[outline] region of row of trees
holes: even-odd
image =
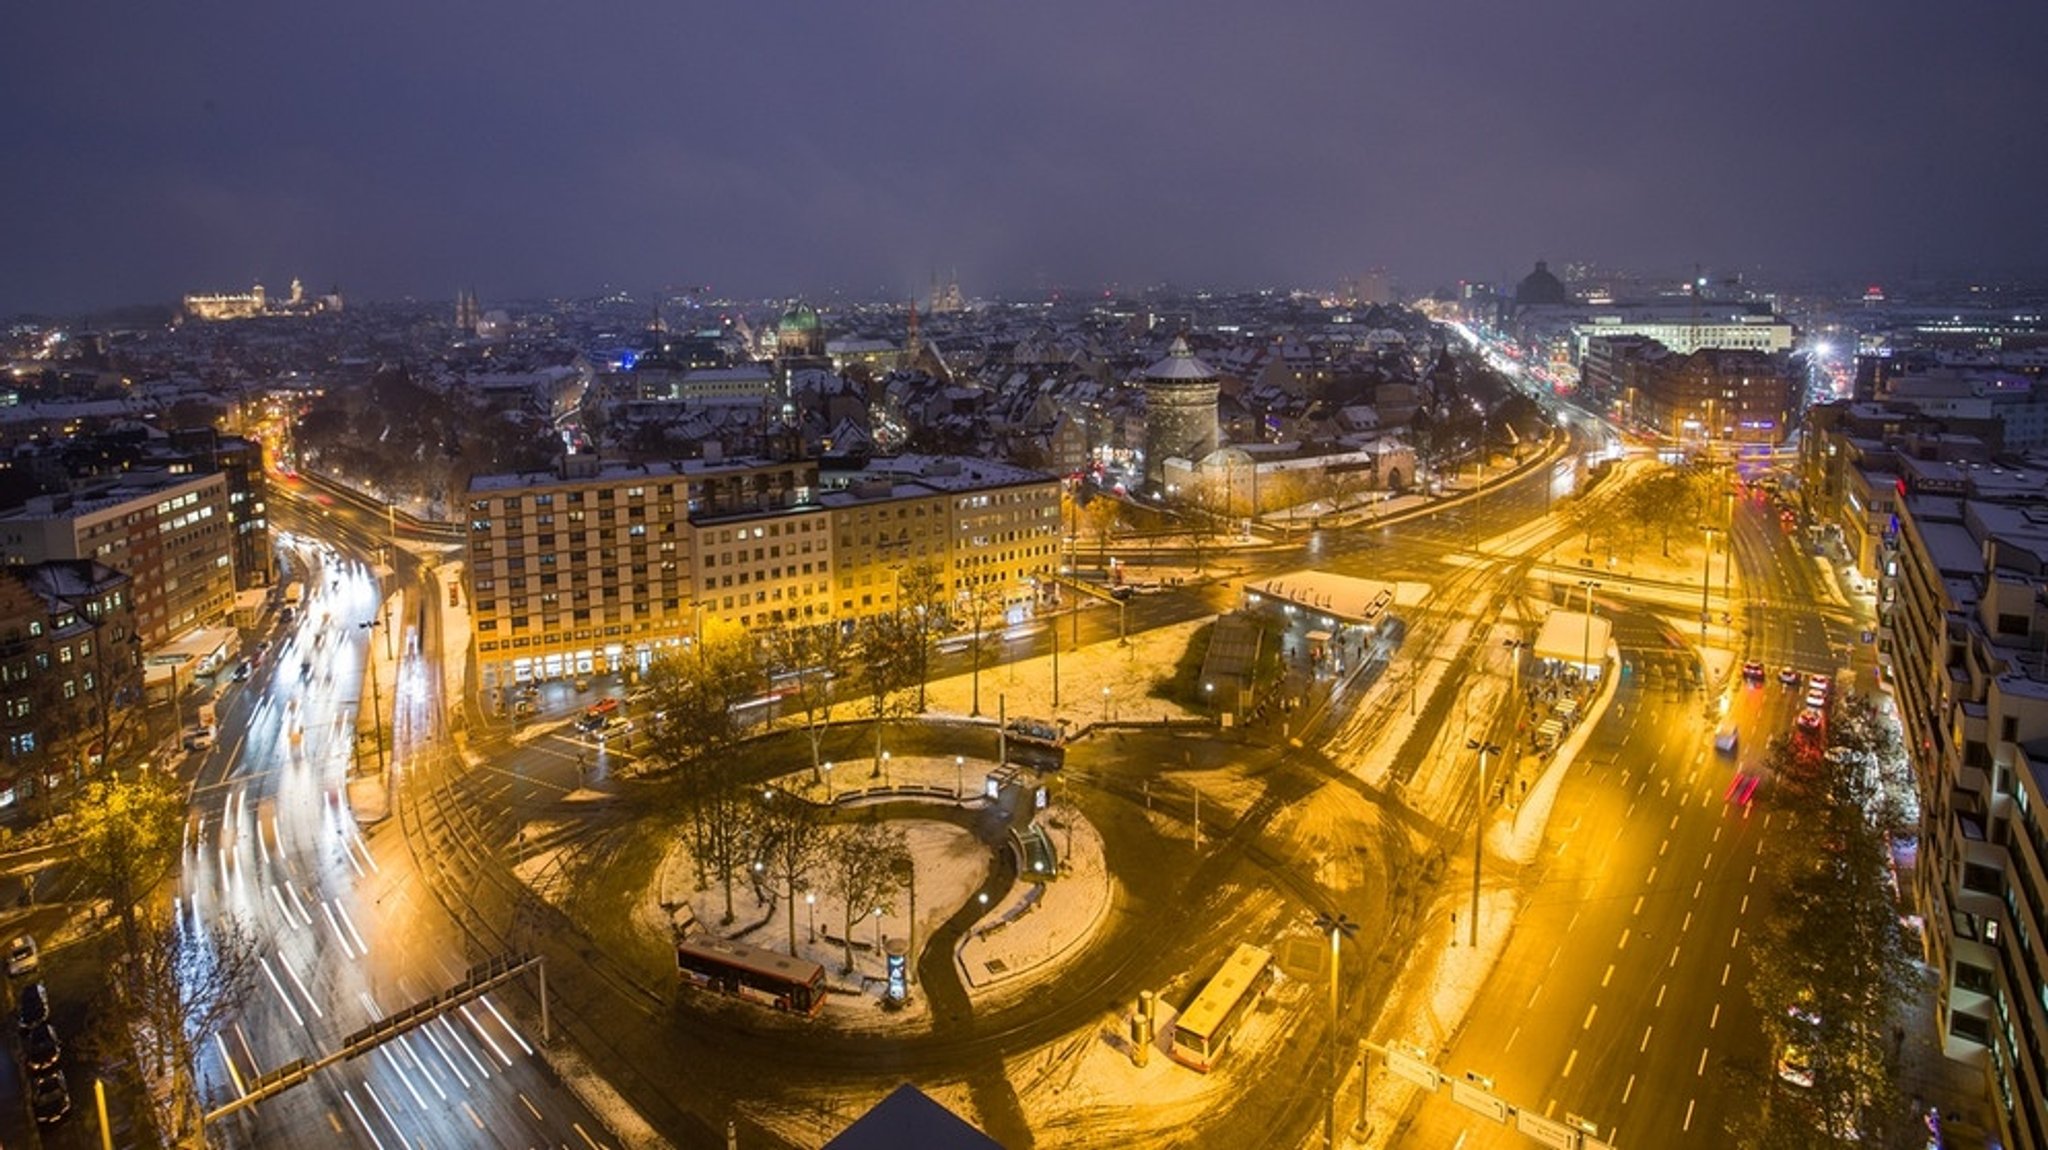
[[[1882,1145],[1910,1145],[1915,1119],[1897,1086],[1904,1005],[1923,989],[1892,876],[1891,841],[1913,832],[1912,783],[1896,729],[1868,700],[1843,698],[1832,708],[1826,738],[1798,738],[1773,750],[1768,765],[1789,824],[1765,862],[1773,895],[1754,945],[1755,971],[1748,988],[1774,1052],[1756,1107],[1739,1115],[1731,1131],[1745,1148],[1832,1146],[1863,1139]],[[1776,1062],[1788,1049],[1796,1051],[1814,1077],[1811,1090],[1776,1083]]]
[[[1665,465],[1613,489],[1596,490],[1578,498],[1569,510],[1572,523],[1583,534],[1586,553],[1599,550],[1633,558],[1643,546],[1655,544],[1662,556],[1670,558],[1674,540],[1699,538],[1702,525],[1726,529],[1727,478],[1724,472],[1708,467]]]

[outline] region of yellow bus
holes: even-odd
[[[1272,957],[1268,951],[1250,944],[1239,944],[1215,975],[1177,1017],[1170,1055],[1177,1061],[1206,1074],[1229,1047],[1230,1038],[1249,1010],[1258,1002],[1270,980]]]

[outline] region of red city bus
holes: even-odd
[[[824,1002],[825,969],[820,964],[741,942],[701,934],[677,943],[677,967],[687,983],[783,1010],[815,1017]]]

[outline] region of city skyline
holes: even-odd
[[[639,10],[596,20],[526,5],[492,9],[491,18],[356,8],[286,17],[250,11],[207,22],[146,10],[107,28],[55,9],[21,16],[22,42],[74,47],[29,54],[0,84],[18,114],[6,244],[14,270],[0,313],[80,311],[306,277],[309,291],[438,299],[465,287],[498,299],[696,284],[729,298],[800,294],[907,299],[956,274],[972,295],[1175,281],[1229,287],[1335,284],[1379,268],[1411,290],[1520,275],[1539,257],[1655,269],[1761,270],[1784,279],[2039,271],[2048,245],[2011,227],[2030,213],[2048,163],[2024,145],[2047,83],[2025,61],[2047,17],[2037,10],[1953,14],[1907,4],[1863,5],[1853,21],[1759,5],[1680,14],[1619,7],[1571,19],[1475,2],[1452,12],[1253,11],[1220,4],[1152,14],[902,6],[885,13]]]

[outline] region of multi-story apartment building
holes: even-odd
[[[1616,397],[1627,420],[1680,442],[1776,444],[1784,440],[1799,390],[1798,375],[1786,357],[1754,351],[1703,349],[1687,354],[1665,355],[1647,363],[1644,369],[1634,373],[1633,385]]]
[[[980,594],[1013,621],[1029,614],[1058,564],[1060,494],[1057,478],[1006,464],[981,460],[913,455],[874,460],[861,470],[823,475],[835,542],[833,597],[835,618],[848,619],[893,610],[900,603],[902,573],[922,563],[930,563],[941,578],[940,599],[956,619],[967,617],[970,598]]]
[[[130,577],[92,560],[64,560],[0,568],[0,812],[77,777],[106,752],[139,708],[142,678]]]
[[[194,474],[165,470],[139,470],[77,484],[71,492],[35,497],[19,508],[0,516],[0,559],[19,565],[58,560],[94,560],[130,576],[137,628],[146,647],[156,647],[196,627],[228,617],[235,592],[228,485],[222,473]]]
[[[230,530],[230,552],[236,587],[243,590],[271,585],[275,580],[275,554],[268,522],[267,485],[262,448],[259,442],[237,436],[220,435],[210,428],[174,433],[173,446],[192,463],[192,470],[219,471],[226,481]]]
[[[692,638],[715,618],[750,630],[849,621],[900,607],[902,572],[927,559],[941,572],[944,594],[956,601],[983,587],[1022,611],[1057,560],[1058,482],[1049,476],[979,460],[903,457],[820,478],[817,462],[748,460],[622,465],[574,455],[556,471],[477,477],[470,485],[469,589],[481,683],[488,691],[529,679],[643,668],[659,647]]]
[[[1908,459],[1900,470],[1897,529],[1882,552],[1880,659],[1896,699],[1918,785],[1922,824],[1920,859],[1913,871],[1913,892],[1925,926],[1926,958],[1941,978],[1937,1014],[1947,1055],[1983,1068],[1999,1116],[2003,1146],[2048,1149],[2048,511],[2037,499],[2045,475],[1979,466],[1926,464]]]

